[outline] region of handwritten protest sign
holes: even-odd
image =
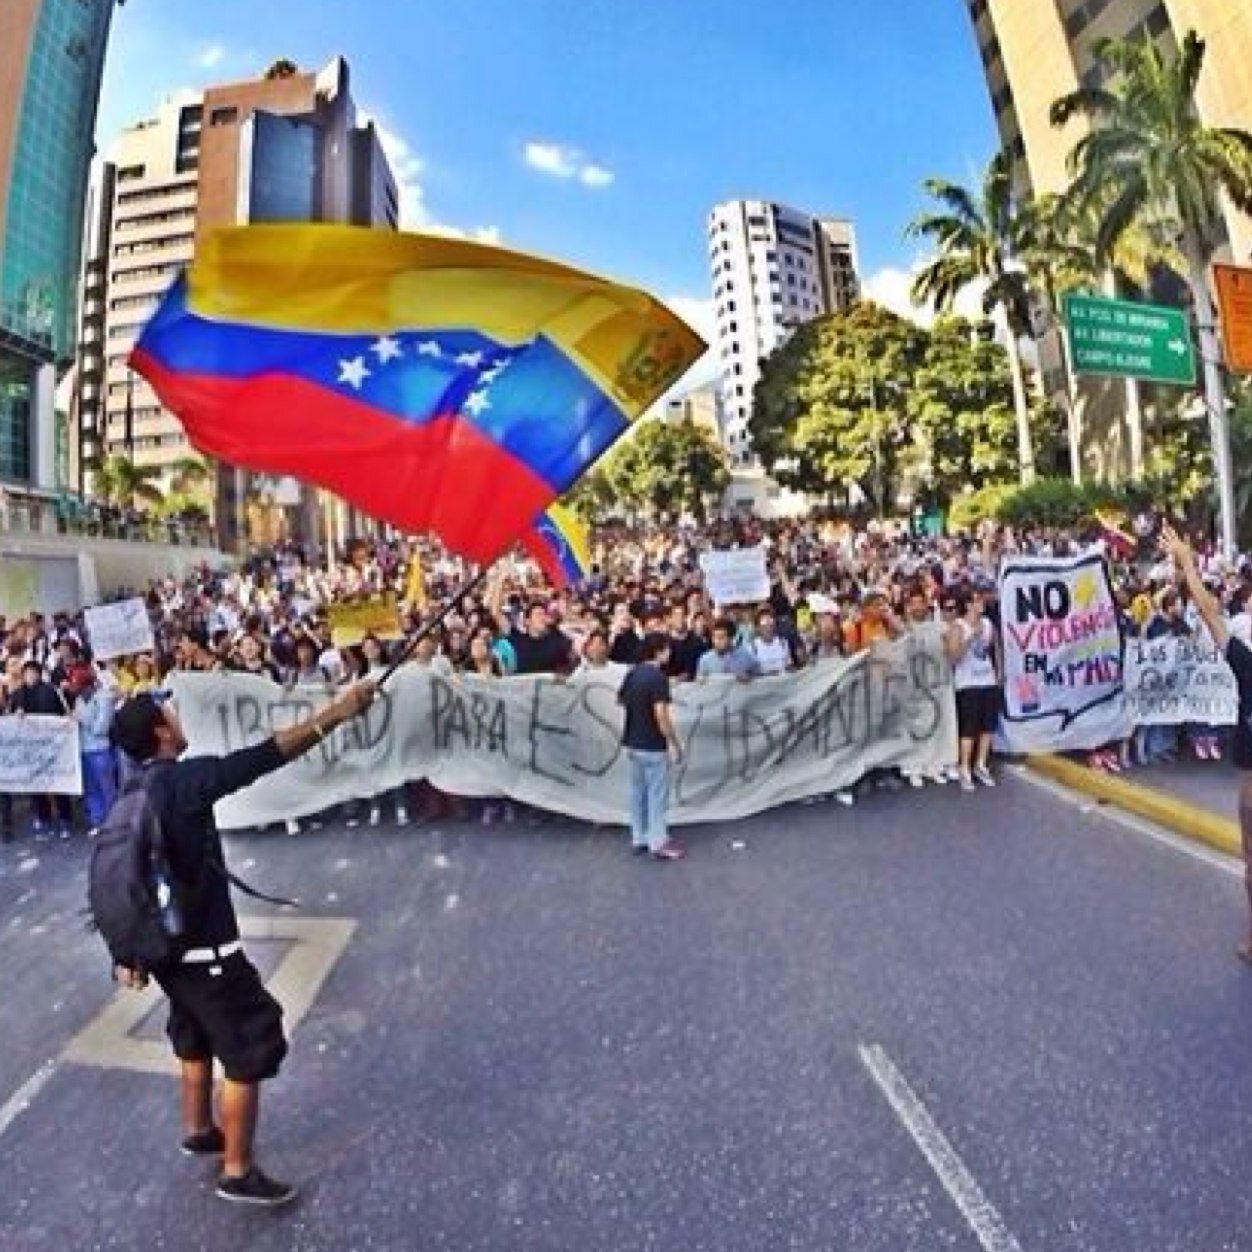
[[[1209,640],[1167,637],[1153,640],[1132,640],[1127,649],[1126,693],[1131,720],[1137,725],[1176,725],[1190,723],[1213,725],[1233,725],[1238,719],[1238,691],[1235,676],[1221,653]]]
[[[152,651],[156,646],[147,608],[142,598],[134,599],[87,608],[84,613],[93,655],[97,661]]]
[[[700,555],[699,562],[709,596],[717,606],[744,604],[768,600],[771,588],[766,565],[766,553],[763,545],[750,548],[708,551]]]
[[[1107,569],[1100,554],[1071,559],[1014,558],[1007,561],[1001,572],[1000,595],[1004,673],[1003,737],[1013,752],[1091,750],[1128,735],[1130,727],[1123,682],[1123,643]]]
[[[330,605],[329,614],[332,631],[332,639],[335,647],[347,647],[359,644],[366,636],[371,634],[381,639],[397,639],[403,637],[403,633],[394,596],[389,595],[374,599]]]
[[[82,791],[81,768],[77,723],[68,718],[34,715],[0,717],[0,793],[17,794],[57,794],[80,795]]]
[[[217,821],[226,828],[258,825],[318,811],[349,799],[370,796],[422,778],[455,795],[508,795],[545,809],[604,824],[625,821],[629,772],[620,741],[622,712],[612,680],[533,677],[485,680],[467,676],[445,677],[413,665],[403,667],[364,717],[337,729],[313,752],[216,806]],[[739,683],[730,680],[674,686],[674,718],[686,753],[672,780],[672,817],[678,822],[730,820],[851,785],[871,769],[898,766],[923,772],[955,761],[955,713],[951,673],[936,627],[918,635],[791,675]],[[264,679],[238,674],[176,674],[170,679],[193,754],[225,752],[258,741],[314,712],[327,697],[317,688],[284,689]]]

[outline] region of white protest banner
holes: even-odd
[[[81,766],[77,723],[69,718],[33,715],[0,716],[0,793],[17,794],[57,794],[80,795],[82,791]]]
[[[1004,695],[1003,738],[1011,752],[1091,750],[1127,736],[1130,731],[1123,681],[1123,644],[1112,590],[1102,555],[1092,554],[1077,558],[1010,558],[1001,571],[1000,594]]]
[[[629,774],[620,742],[622,715],[612,682],[584,679],[442,677],[425,667],[405,665],[364,717],[336,729],[314,751],[216,806],[223,828],[252,826],[317,812],[349,799],[373,795],[424,777],[451,794],[466,796],[508,795],[538,807],[599,823],[625,822]],[[955,761],[955,712],[950,673],[937,629],[929,626],[917,635],[878,647],[851,660],[828,662],[799,673],[741,683],[730,679],[674,686],[674,717],[686,756],[672,776],[671,816],[676,823],[736,819],[788,802],[849,787],[871,769],[892,766],[924,771]],[[308,716],[328,698],[320,688],[285,689],[253,675],[173,674],[175,701],[194,754],[220,754],[251,744]]]
[[[766,565],[766,552],[763,546],[758,547],[710,551],[700,554],[699,561],[709,596],[717,606],[745,604],[768,600],[771,588]]]
[[[1127,647],[1126,692],[1130,717],[1133,725],[1175,725],[1191,723],[1217,726],[1235,725],[1238,712],[1238,691],[1236,679],[1220,650],[1207,639],[1164,637],[1152,640],[1130,640]]]
[[[152,651],[156,645],[147,608],[143,599],[135,598],[119,602],[91,607],[85,610],[85,618],[93,656],[97,660],[105,660]]]

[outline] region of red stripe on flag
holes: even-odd
[[[539,534],[532,530],[522,538],[523,547],[537,563],[551,586],[558,590],[568,586],[569,580],[557,555]]]
[[[524,534],[555,496],[551,486],[470,424],[453,415],[410,424],[348,397],[286,375],[267,375],[243,381],[166,371],[150,354],[135,353],[135,368],[151,382],[165,405],[179,415],[194,446],[211,456],[255,471],[292,476],[335,492],[368,514],[408,531],[433,531],[451,549],[481,564],[492,561]]]

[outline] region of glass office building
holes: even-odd
[[[56,370],[72,361],[75,343],[76,297],[86,188],[104,55],[112,16],[113,0],[4,0],[0,7],[0,480],[49,488],[55,487],[55,441],[52,387]]]

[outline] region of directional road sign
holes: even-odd
[[[1069,331],[1074,368],[1077,374],[1109,375],[1185,386],[1194,384],[1196,376],[1195,355],[1185,314],[1177,308],[1091,296],[1071,294],[1064,297],[1066,323]]]

